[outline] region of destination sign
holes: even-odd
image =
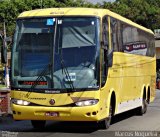
[[[142,55],[146,55],[147,51],[147,46],[145,42],[136,42],[134,43],[129,43],[124,46],[124,52],[126,53],[133,54]]]
[[[129,44],[125,46],[125,50],[130,51],[135,50],[146,49],[147,47],[145,43],[134,43],[136,44],[132,43],[134,44]]]
[[[47,81],[19,81],[18,83],[21,85],[47,85]]]

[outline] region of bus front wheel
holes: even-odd
[[[36,129],[41,129],[45,127],[46,121],[44,120],[31,120],[31,122],[32,126]]]
[[[109,114],[109,116],[103,120],[99,122],[101,123],[99,123],[100,125],[99,124],[100,128],[104,129],[108,129],[111,123],[111,121],[113,113],[112,105],[110,105]]]

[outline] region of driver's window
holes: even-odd
[[[102,24],[102,37],[104,45],[102,46],[108,47],[109,43],[109,38],[108,34],[109,34],[108,22],[108,18],[106,15],[103,19]]]
[[[102,33],[102,42],[103,40],[102,44],[102,48],[101,52],[102,60],[101,67],[102,71],[101,76],[101,86],[103,87],[105,85],[107,77],[107,51],[109,43],[109,33],[108,29],[109,31],[108,24],[108,18],[106,15],[103,19],[102,24],[102,30],[103,28]]]

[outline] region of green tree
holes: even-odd
[[[115,12],[118,13],[123,16],[130,19],[135,22],[141,25],[151,29],[154,30],[156,28],[160,28],[160,10],[159,8],[160,4],[159,0],[126,0],[118,0],[112,4],[109,8],[110,9]]]

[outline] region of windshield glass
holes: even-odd
[[[98,43],[99,43],[98,39],[99,35],[98,33],[99,21],[97,18],[91,17],[61,17],[57,18],[53,18],[21,19],[17,21],[16,33],[15,34],[12,58],[12,88],[27,89],[34,88],[34,90],[39,89],[46,90],[55,90],[64,91],[67,89],[73,89],[77,90],[97,88],[99,86],[98,77],[99,48]]]

